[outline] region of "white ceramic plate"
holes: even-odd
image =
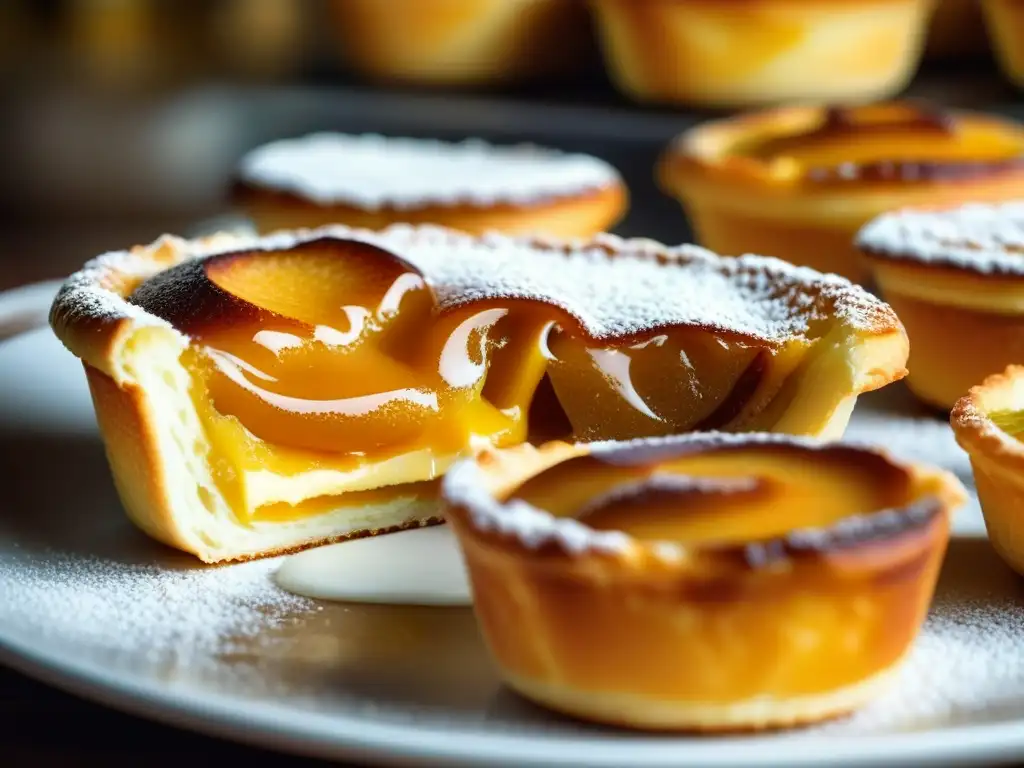
[[[43,328],[0,343],[0,471],[4,491],[0,507],[0,659],[45,681],[122,709],[204,732],[307,754],[401,764],[520,766],[812,765],[887,766],[933,761],[966,763],[1024,758],[1024,594],[1017,579],[991,554],[974,502],[960,516],[930,621],[890,694],[858,716],[822,727],[778,735],[720,738],[655,737],[581,725],[536,709],[500,687],[476,633],[471,611],[459,608],[411,608],[322,604],[285,597],[271,583],[275,560],[211,569],[146,540],[125,521],[110,481],[80,364]],[[943,462],[969,483],[968,466],[941,420],[918,411],[901,387],[865,400],[851,428],[852,437],[884,443],[897,453]],[[45,310],[52,285],[0,296],[0,318],[34,291],[34,311]]]

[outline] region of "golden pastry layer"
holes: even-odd
[[[813,435],[842,433],[858,394],[904,376],[908,340],[890,308],[849,283],[762,258],[723,259],[700,249],[605,237],[579,242],[526,238],[476,238],[437,228],[402,227],[375,233],[336,227],[256,238],[222,235],[199,242],[165,238],[151,245],[99,258],[69,280],[56,299],[50,320],[59,338],[83,360],[118,488],[130,516],[152,536],[211,561],[249,557],[437,519],[433,482],[452,462],[487,446],[516,444],[539,435],[596,440],[717,429],[733,431],[770,430]]]
[[[385,80],[411,81],[423,84],[468,85],[500,84],[575,73],[590,61],[591,46],[589,21],[582,0],[387,0],[332,0],[336,34],[347,62],[365,74]]]
[[[985,15],[986,24],[993,48],[1004,73],[1009,80],[1019,87],[1024,87],[1024,4],[1018,0],[979,0]]]
[[[706,123],[681,135],[665,153],[657,170],[664,190],[681,201],[701,243],[723,254],[737,254],[754,250],[862,282],[870,277],[852,241],[860,227],[883,212],[911,205],[949,205],[967,201],[997,201],[1015,198],[1024,179],[1024,128],[1013,122],[975,113],[947,112],[915,103],[895,102],[847,109],[795,107],[760,112]]]
[[[446,519],[453,525],[464,553],[482,633],[506,683],[528,698],[550,708],[590,720],[634,728],[714,731],[779,727],[815,721],[855,709],[879,691],[908,650],[926,615],[948,538],[948,514],[964,501],[965,491],[949,473],[857,448],[765,435],[696,435],[655,440],[584,445],[561,443],[488,451],[453,468],[442,483]]]
[[[1024,204],[1017,202],[998,204],[970,204],[954,208],[929,210],[911,209],[885,214],[863,228],[856,241],[866,256],[878,285],[905,324],[912,341],[907,384],[921,400],[947,411],[972,385],[1024,358]]]
[[[762,105],[795,100],[815,100],[836,103],[884,98],[902,90],[916,71],[932,0],[712,0],[592,0],[609,72],[621,90],[643,101],[676,102],[715,107]]]
[[[395,223],[436,224],[475,234],[497,231],[509,233],[542,233],[558,236],[586,236],[607,230],[625,214],[628,192],[617,170],[597,158],[527,145],[499,147],[478,140],[456,143],[365,135],[319,133],[296,139],[278,141],[256,148],[241,160],[233,193],[235,201],[261,232],[339,224],[377,230]]]
[[[978,496],[990,542],[1002,559],[1018,573],[1024,574],[1024,528],[1019,520],[1024,506],[1024,445],[1020,442],[1024,434],[1024,366],[1010,365],[1002,372],[991,375],[974,387],[958,401],[951,414],[951,423],[958,443],[969,455]]]

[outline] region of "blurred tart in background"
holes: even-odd
[[[922,401],[948,411],[970,387],[1014,363],[1024,362],[1024,201],[999,204],[970,204],[950,209],[898,211],[883,215],[865,227],[857,237],[857,245],[866,256],[878,285],[905,325],[911,340],[908,386]],[[1024,157],[1017,162],[1024,169]]]
[[[381,229],[395,223],[432,223],[476,234],[491,230],[509,233],[541,232],[558,236],[586,236],[609,229],[625,215],[628,194],[619,173],[607,163],[592,156],[565,153],[532,145],[494,146],[478,140],[457,143],[378,136],[322,133],[265,144],[246,155],[239,164],[233,194],[235,201],[262,233],[279,229],[308,228],[337,223],[360,228]]]
[[[931,60],[941,60],[953,62],[961,58],[983,56],[989,49],[988,37],[979,0],[937,0],[928,30],[925,51],[925,58]]]
[[[763,253],[863,282],[870,276],[852,241],[860,227],[883,212],[911,205],[956,204],[970,200],[997,201],[1017,197],[1024,182],[1024,128],[1015,122],[977,113],[946,111],[922,104],[900,101],[846,108],[801,106],[772,109],[704,123],[680,135],[664,154],[657,168],[661,186],[683,204],[700,243],[722,254]]]
[[[916,71],[933,0],[746,0],[737,3],[718,0],[591,0],[609,74],[620,89],[638,100],[718,107],[764,105],[795,100],[814,100],[835,103],[858,102],[893,96],[906,86]]]
[[[583,0],[371,0],[331,0],[335,29],[345,60],[362,74],[379,79],[443,85],[491,85],[562,76],[578,71],[592,61],[593,45],[589,18]]]
[[[1018,87],[1024,87],[1024,3],[1019,0],[979,0],[982,4],[990,39],[998,61],[1006,77]]]
[[[965,490],[951,474],[933,467],[897,462],[882,452],[771,435],[694,435],[657,440],[587,445],[559,443],[489,451],[454,467],[442,482],[446,513],[464,554],[482,634],[506,684],[526,697],[553,710],[613,725],[656,730],[752,730],[808,723],[852,711],[886,687],[925,620],[947,543],[950,513],[965,501]]]

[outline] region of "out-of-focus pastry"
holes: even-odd
[[[990,40],[999,62],[1006,77],[1018,87],[1024,87],[1024,3],[1019,0],[979,0],[982,4]]]
[[[332,0],[336,33],[345,59],[363,74],[386,80],[409,81],[423,84],[488,85],[562,76],[574,73],[591,61],[592,41],[589,21],[583,0],[371,0]]]
[[[1014,364],[1002,372],[991,375],[973,388],[958,401],[951,415],[951,424],[959,444],[969,455],[976,487],[989,539],[997,553],[1018,573],[1024,575],[1024,528],[1021,524],[1021,511],[1024,507],[1024,386],[1024,367]]]
[[[977,113],[948,112],[916,103],[896,102],[853,108],[788,107],[706,123],[682,134],[663,156],[658,171],[663,188],[682,202],[700,243],[722,254],[763,253],[826,272],[836,272],[858,282],[868,279],[867,269],[852,242],[860,227],[882,213],[905,206],[954,204],[972,200],[1006,200],[1019,194],[1024,178],[1024,128],[1014,122]]]
[[[950,409],[968,388],[1024,357],[1024,201],[999,204],[971,204],[951,209],[898,211],[883,215],[865,227],[857,238],[858,247],[866,254],[878,285],[907,327],[911,340],[908,385],[921,400],[943,409]],[[1017,160],[1017,179],[1024,168],[1024,157]]]
[[[446,513],[462,547],[483,635],[505,682],[527,698],[558,711],[609,724],[648,729],[723,730],[771,728],[811,722],[851,711],[877,694],[889,681],[925,619],[948,538],[949,514],[965,500],[965,491],[953,476],[934,467],[897,462],[883,452],[765,435],[696,435],[652,441],[582,445],[559,443],[486,452],[453,468],[441,484]]]
[[[434,227],[397,226],[379,233],[336,227],[256,238],[227,234],[192,242],[165,237],[154,244],[100,257],[70,278],[54,301],[50,322],[61,341],[83,361],[117,487],[129,516],[151,536],[209,561],[249,558],[357,535],[385,532],[439,519],[434,481],[454,461],[488,446],[508,446],[542,434],[598,440],[712,429],[830,435],[842,433],[857,396],[905,375],[907,336],[891,308],[848,282],[762,258],[723,259],[695,247],[666,248],[647,240],[625,241],[606,235],[587,242],[492,236],[477,238]]]
[[[937,59],[953,61],[967,57],[977,57],[983,55],[988,49],[988,37],[979,0],[937,0],[928,31],[925,52],[926,59]]]
[[[393,223],[432,223],[476,234],[492,230],[513,233],[541,232],[558,236],[587,236],[610,229],[624,214],[628,203],[627,189],[615,168],[593,156],[565,153],[532,145],[494,146],[478,140],[457,143],[377,136],[321,133],[300,138],[277,141],[255,149],[241,160],[234,189],[234,199],[261,232],[336,224],[379,230]]]
[[[609,73],[620,89],[638,100],[724,107],[763,105],[795,100],[815,100],[835,103],[858,102],[891,96],[902,90],[911,79],[918,64],[933,0],[746,0],[737,3],[718,0],[590,0],[596,15]]]

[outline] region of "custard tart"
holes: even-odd
[[[663,188],[682,202],[701,244],[726,255],[750,252],[764,253],[862,282],[869,276],[852,241],[860,227],[882,213],[909,205],[935,205],[1010,199],[1018,194],[1024,179],[1024,128],[1013,122],[977,113],[944,111],[918,103],[894,102],[853,108],[789,107],[710,122],[683,133],[663,156],[658,169]]]
[[[620,89],[638,101],[673,102],[719,108],[772,104],[795,100],[822,100],[834,103],[859,102],[891,96],[902,90],[914,75],[920,56],[933,0],[745,0],[736,3],[719,0],[592,0],[608,71]]]
[[[565,78],[581,70],[591,59],[592,45],[589,20],[583,0],[379,0],[331,0],[335,30],[345,60],[361,73],[382,80],[413,82],[428,85],[500,85],[544,78]]]
[[[628,191],[616,169],[598,158],[528,145],[498,147],[476,139],[459,143],[365,135],[319,133],[296,139],[281,140],[259,147],[242,158],[236,176],[233,198],[261,232],[337,224],[378,230],[395,223],[436,224],[476,234],[494,230],[514,234],[532,232],[571,237],[591,235],[608,229],[624,215]]]
[[[560,442],[487,451],[455,466],[441,482],[446,514],[463,550],[481,631],[505,682],[525,697],[557,711],[608,724],[654,730],[750,730],[808,723],[848,712],[877,694],[891,677],[925,620],[947,542],[950,514],[966,497],[954,476],[929,466],[902,463],[872,450],[782,436],[707,434],[585,445]]]
[[[334,227],[255,238],[226,234],[192,242],[166,237],[149,246],[102,256],[71,277],[55,299],[50,322],[63,343],[82,359],[117,486],[130,517],[152,536],[209,561],[250,557],[438,520],[436,481],[452,462],[484,448],[558,436],[597,441],[713,429],[831,435],[842,433],[857,396],[905,375],[907,335],[890,307],[847,282],[764,258],[723,259],[703,250],[602,236],[589,241],[469,236],[438,228],[398,226],[379,233]]]
[[[856,242],[868,258],[879,288],[905,324],[912,341],[907,384],[922,401],[948,411],[971,386],[1011,364],[1024,360],[1024,202],[995,204],[971,204],[949,209],[927,210],[908,209],[885,214],[863,228]]]
[[[974,387],[958,401],[951,414],[951,423],[958,443],[969,455],[978,496],[990,542],[1002,559],[1018,573],[1024,575],[1024,528],[1021,524],[1021,512],[1024,508],[1024,415],[1024,366],[1012,365],[1001,372],[993,374]]]

